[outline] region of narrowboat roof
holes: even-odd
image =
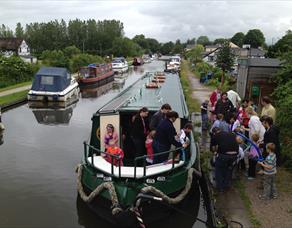
[[[182,88],[178,74],[165,74],[166,78],[164,83],[160,83],[161,87],[159,88],[146,88],[146,84],[147,84],[153,80],[155,73],[146,73],[144,76],[113,99],[107,104],[96,112],[100,114],[107,113],[113,113],[121,111],[137,111],[143,107],[147,107],[151,111],[155,111],[159,110],[164,103],[169,103],[174,111],[178,112],[180,118],[187,118],[189,114],[187,108]]]

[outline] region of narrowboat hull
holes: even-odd
[[[118,181],[113,181],[120,202],[119,206],[124,210],[114,215],[112,213],[112,204],[110,196],[107,191],[104,191],[91,202],[86,203],[92,211],[98,215],[101,218],[112,224],[122,227],[137,227],[137,219],[133,209],[135,205],[136,198],[140,191],[138,190],[145,186],[145,181],[141,181],[133,183],[126,183]],[[142,200],[140,206],[141,214],[144,224],[149,224],[166,219],[176,212],[172,207],[183,208],[186,204],[190,204],[190,196],[192,199],[192,204],[197,212],[200,204],[200,191],[198,181],[194,175],[191,189],[185,198],[180,202],[174,205],[170,205],[166,202],[162,202],[153,200]],[[167,176],[165,180],[161,182],[157,181],[151,186],[155,186],[163,192],[167,192],[166,195],[173,198],[179,195],[185,187],[187,172],[187,170],[175,174],[172,176]],[[96,174],[91,171],[90,169],[84,168],[84,171],[82,181],[83,188],[87,195],[94,191],[95,187],[104,182],[96,178]],[[157,179],[157,176],[150,179]]]
[[[103,75],[97,77],[91,78],[79,78],[78,81],[79,86],[83,87],[90,86],[101,86],[113,81],[114,81],[114,71],[110,71]]]

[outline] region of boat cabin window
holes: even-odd
[[[44,85],[53,85],[54,83],[54,77],[48,76],[42,76],[41,79],[41,84]]]

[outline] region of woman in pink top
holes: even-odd
[[[117,133],[116,133],[113,125],[111,124],[107,124],[106,129],[106,133],[104,137],[104,145],[106,150],[109,147],[117,147],[118,145],[118,137]]]

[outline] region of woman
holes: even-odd
[[[260,119],[257,114],[250,105],[249,107],[246,108],[246,111],[250,118],[248,125],[249,129],[244,129],[248,131],[249,131],[249,137],[252,141],[252,135],[257,134],[258,134],[259,138],[259,142],[263,142],[265,131],[265,129],[260,120]]]
[[[132,121],[131,138],[134,144],[135,150],[135,157],[137,157],[142,156],[146,154],[146,150],[145,146],[146,136],[148,135],[149,131],[149,125],[148,120],[147,118],[149,113],[148,108],[144,107],[143,106],[133,118]]]
[[[178,113],[174,111],[169,111],[171,112],[166,113],[166,118],[163,120],[161,122],[157,127],[153,142],[153,146],[154,154],[169,151],[171,147],[171,145],[173,145],[177,147],[186,147],[187,145],[177,141],[175,137],[177,136],[177,134],[173,124],[176,120],[178,117]],[[154,163],[160,163],[166,161],[168,158],[169,154],[162,154],[164,155],[156,156],[154,158]]]

